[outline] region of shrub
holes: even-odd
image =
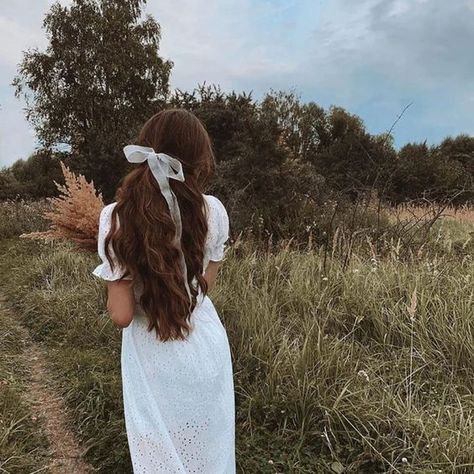
[[[47,225],[44,215],[49,209],[49,205],[45,200],[37,201],[29,201],[21,199],[22,200],[12,200],[0,201],[0,238],[9,238],[18,236],[24,233],[45,230]]]

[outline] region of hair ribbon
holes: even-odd
[[[174,179],[180,181],[185,181],[181,162],[178,160],[164,153],[156,153],[154,148],[135,145],[126,145],[123,150],[128,161],[132,163],[144,163],[146,160],[151,171],[159,186],[161,192],[167,203],[171,217],[175,224],[176,229],[175,238],[175,243],[180,255],[180,265],[182,270],[184,282],[190,301],[190,310],[192,303],[192,296],[188,282],[187,275],[187,268],[183,251],[181,246],[182,226],[181,214],[176,196],[170,186],[169,179]]]

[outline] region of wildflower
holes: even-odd
[[[408,461],[406,457],[403,457],[402,459],[402,463],[408,463]]]
[[[273,465],[274,463],[274,461],[270,459],[269,461],[268,459],[268,464]]]
[[[366,371],[364,370],[359,370],[358,372],[358,376],[363,377],[368,383],[369,381],[369,377]]]

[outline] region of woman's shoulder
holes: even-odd
[[[211,195],[204,194],[205,201],[206,201],[210,212],[208,216],[209,222],[211,226],[213,225],[219,229],[224,230],[228,228],[229,224],[229,219],[227,211],[224,205],[220,199],[215,196]]]
[[[106,210],[110,212],[115,207],[117,203],[115,200],[114,202],[112,202],[108,204],[103,207],[103,210]]]
[[[108,204],[103,207],[100,214],[102,219],[102,217],[110,216],[110,215],[117,203],[117,202],[114,201],[114,202]]]
[[[111,218],[112,212],[114,208],[117,203],[113,202],[107,205],[106,205],[101,209],[99,217],[99,229],[104,230],[108,230],[111,224]]]
[[[211,209],[216,210],[219,212],[226,212],[225,207],[221,200],[215,196],[213,195],[207,194],[203,194],[204,198]]]

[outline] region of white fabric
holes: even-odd
[[[191,317],[192,332],[186,341],[158,341],[155,333],[147,331],[147,319],[138,309],[131,324],[123,330],[121,359],[124,406],[127,434],[134,474],[188,474],[193,473],[216,474],[232,474],[236,473],[235,460],[235,438],[234,395],[231,356],[226,332],[210,298],[201,294]],[[216,197],[204,195],[208,210],[208,232],[203,263],[205,268],[210,260],[219,261],[223,259],[225,246],[229,233],[229,223],[227,213],[223,205]],[[109,281],[118,280],[125,272],[117,264],[113,272],[105,256],[104,247],[105,238],[110,228],[110,218],[115,202],[103,208],[100,219],[98,251],[103,263],[95,268],[92,274]]]

